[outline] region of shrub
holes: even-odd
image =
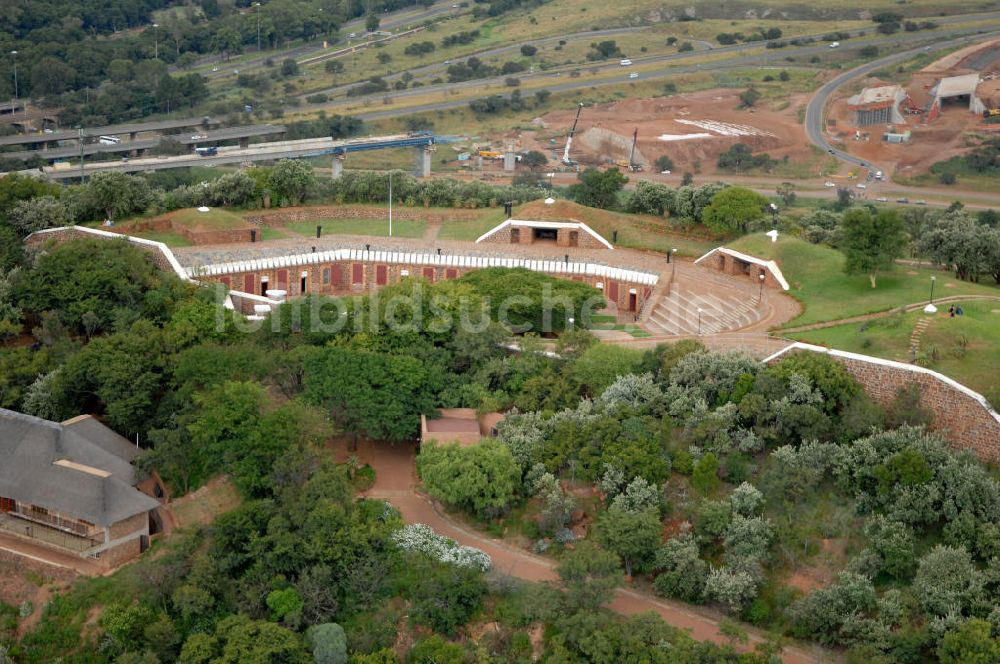
[[[487,571],[492,567],[491,559],[486,553],[476,548],[458,545],[454,540],[435,533],[430,527],[424,524],[409,524],[396,531],[393,535],[393,542],[403,550],[412,551],[418,551],[440,562]]]

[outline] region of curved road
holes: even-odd
[[[805,123],[807,137],[813,144],[839,159],[862,167],[871,171],[883,170],[861,158],[850,154],[831,145],[825,138],[823,119],[823,111],[831,95],[847,82],[882,68],[913,57],[923,52],[927,48],[917,48],[895,53],[882,57],[840,74],[822,86],[809,101],[806,112]],[[935,50],[954,47],[974,39],[983,39],[1000,36],[1000,32],[990,32],[954,39],[933,45]]]
[[[784,61],[789,56],[803,57],[823,54],[831,51],[825,42],[817,45],[764,50],[760,43],[713,49],[712,54],[734,54],[718,60],[644,71],[640,74],[643,79],[667,78],[678,74],[727,69],[749,65]],[[351,99],[352,104],[379,103],[416,96],[467,89],[504,87],[504,76],[458,83],[430,85],[408,90],[382,93]],[[986,32],[979,24],[929,32],[902,33],[878,40],[878,45],[918,43]],[[622,75],[599,80],[570,80],[545,87],[552,92],[560,92],[625,83],[629,80],[623,68],[616,62],[588,67],[580,66],[572,67],[606,72],[621,71]],[[374,120],[422,112],[463,107],[469,103],[469,99],[425,103],[403,108],[355,114],[361,119]],[[701,53],[682,53],[634,59],[632,68],[705,56]],[[521,80],[558,80],[567,78],[562,71],[551,71],[521,76]],[[301,105],[300,110],[336,110],[344,101]],[[856,50],[873,43],[869,40],[843,44],[840,50]],[[762,50],[757,53],[739,54],[752,49]],[[535,91],[524,91],[524,97],[532,96]],[[999,12],[990,15],[1000,17]]]

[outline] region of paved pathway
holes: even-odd
[[[0,550],[21,556],[34,561],[55,567],[74,571],[87,576],[97,576],[108,573],[103,567],[92,561],[67,553],[58,552],[30,541],[6,534],[0,534]]]
[[[551,582],[557,579],[553,561],[477,532],[444,513],[434,501],[418,490],[419,481],[415,469],[415,445],[392,445],[362,441],[355,454],[361,462],[370,464],[376,471],[376,482],[366,493],[367,497],[386,500],[398,509],[408,523],[425,523],[439,533],[452,538],[461,544],[480,548],[491,556],[496,570],[531,582]],[[722,644],[730,643],[719,631],[721,618],[703,609],[677,602],[663,600],[629,588],[619,588],[609,606],[612,610],[628,615],[651,611],[657,612],[669,625],[688,631],[694,639]],[[797,648],[786,648],[782,654],[783,661],[792,664],[802,664],[828,661],[819,650]],[[351,454],[343,443],[334,447],[335,457],[341,462]],[[763,636],[751,628],[747,628],[752,644],[763,642]]]
[[[779,329],[778,332],[783,334],[803,332],[848,324],[857,323],[889,316],[900,310],[899,306],[893,309],[839,319]],[[956,302],[981,300],[994,301],[1000,301],[1000,296],[980,295],[957,295],[934,298],[935,305],[948,304]],[[906,312],[921,310],[927,305],[927,300],[902,306],[901,309]]]

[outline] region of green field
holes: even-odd
[[[898,266],[895,270],[878,278],[877,288],[871,289],[867,275],[848,275],[843,272],[844,256],[839,252],[826,246],[816,245],[782,235],[775,244],[761,233],[746,236],[726,246],[762,258],[776,260],[791,287],[790,294],[802,302],[805,310],[802,315],[790,322],[789,326],[834,320],[874,312],[886,311],[901,306],[920,302],[929,298],[930,276],[936,276],[936,292],[938,296],[959,295],[985,295],[1000,296],[1000,286],[990,283],[976,284],[955,279],[950,272],[942,271],[906,269]]]
[[[965,315],[953,318],[948,317],[946,306],[942,306],[920,338],[917,363],[945,374],[982,393],[995,404],[1000,404],[1000,301],[973,301],[961,303]],[[905,314],[894,315],[860,324],[844,325],[788,335],[797,340],[824,345],[843,350],[903,361],[910,361],[910,336],[917,321],[927,316],[921,312],[913,312]]]
[[[381,220],[373,219],[326,219],[298,222],[287,224],[286,228],[296,233],[311,237],[315,235],[316,226],[321,226],[323,234],[342,235],[362,235],[378,237],[389,237],[388,219]],[[427,223],[421,220],[394,220],[392,233],[393,237],[414,238],[420,238],[426,229]]]

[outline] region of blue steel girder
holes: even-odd
[[[435,137],[432,135],[423,135],[388,141],[375,141],[336,146],[319,152],[316,154],[346,154],[350,152],[355,152],[406,147],[411,147],[432,146],[435,142]]]

